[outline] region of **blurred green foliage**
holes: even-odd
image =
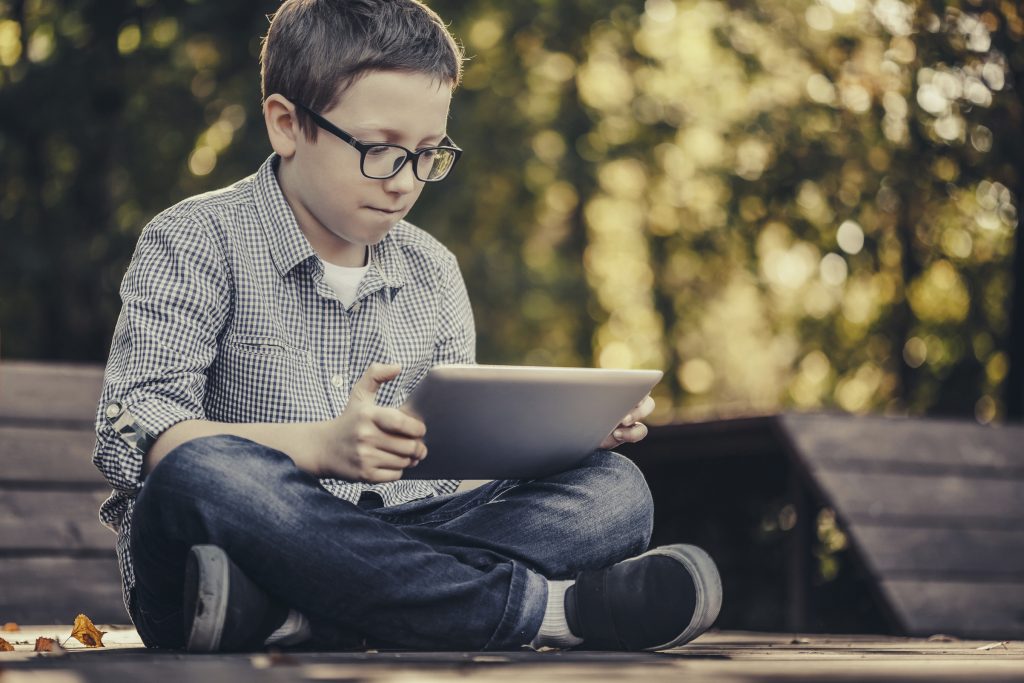
[[[1024,179],[1024,14],[1016,1],[826,0],[654,0],[611,3],[594,0],[432,0],[471,56],[448,130],[467,152],[451,180],[427,190],[411,219],[449,244],[460,258],[477,314],[481,362],[664,368],[657,418],[663,420],[797,407],[900,413],[957,412],[987,422],[1003,416],[1001,393],[1010,365],[1008,332],[1015,234]],[[154,213],[191,194],[220,187],[252,172],[269,152],[258,97],[258,42],[277,3],[248,1],[0,0],[0,316],[4,357],[104,361],[120,302],[116,292],[139,231]]]

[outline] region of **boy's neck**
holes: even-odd
[[[369,251],[369,246],[363,246],[364,252],[355,261],[346,253],[342,258],[332,257],[321,252],[314,247],[321,259],[327,263],[336,266],[352,268],[360,268],[368,265]],[[353,245],[358,247],[361,245]]]
[[[337,236],[320,223],[296,197],[290,190],[291,180],[283,162],[276,169],[276,175],[280,188],[295,217],[301,231],[305,236],[318,256],[327,263],[344,267],[362,267],[368,263],[369,246],[348,242]]]
[[[322,260],[333,265],[344,267],[357,268],[365,266],[368,262],[369,246],[347,243],[339,247],[318,244],[305,229],[303,229],[314,250]],[[334,241],[340,241],[336,237]],[[302,225],[300,221],[300,230]]]

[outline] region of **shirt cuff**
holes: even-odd
[[[113,442],[120,483],[125,484],[132,488],[138,488],[142,482],[143,457],[160,435],[176,423],[191,419],[204,419],[204,415],[159,398],[151,398],[135,401],[114,399],[105,403],[103,410],[107,435]]]
[[[127,428],[136,431],[143,439],[150,439],[148,445],[138,449],[145,453],[162,432],[179,422],[190,419],[205,419],[203,414],[157,397],[134,401],[110,401],[104,409],[109,412],[114,406],[119,413],[123,409],[123,416],[119,419]],[[108,424],[114,424],[107,412]]]

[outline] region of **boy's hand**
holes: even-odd
[[[643,439],[648,434],[648,428],[639,421],[651,414],[655,406],[655,400],[648,394],[621,422],[604,440],[598,448],[604,450],[612,449],[623,443],[635,443]]]
[[[422,440],[426,431],[423,422],[397,409],[375,405],[375,394],[382,384],[397,377],[401,370],[400,366],[373,363],[353,388],[347,406],[341,415],[327,423],[322,435],[322,456],[320,470],[324,476],[332,476],[351,481],[378,483],[399,480],[406,467],[414,466],[427,455],[427,449]]]

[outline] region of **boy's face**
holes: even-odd
[[[415,177],[411,159],[395,177],[383,180],[364,177],[360,169],[360,154],[358,150],[324,130],[317,130],[317,140],[311,144],[299,128],[283,97],[272,95],[264,106],[272,144],[282,159],[278,174],[280,183],[303,231],[321,257],[339,265],[362,266],[366,245],[378,243],[392,227],[409,212],[421,193],[424,183]],[[451,87],[426,73],[370,72],[355,82],[331,110],[318,113],[360,141],[394,143],[415,150],[440,144],[445,135],[451,96]]]

